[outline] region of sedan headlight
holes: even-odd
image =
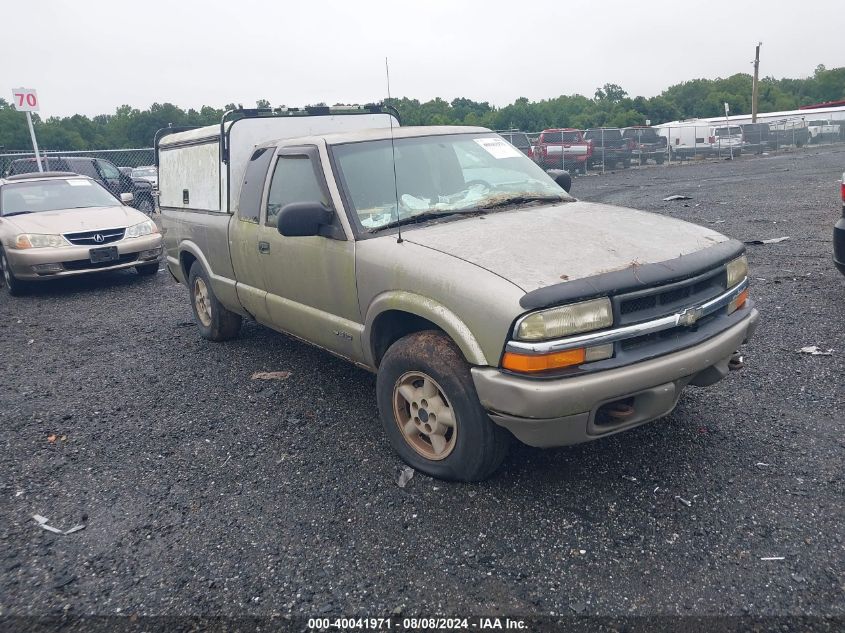
[[[747,257],[744,255],[729,262],[726,267],[727,273],[727,287],[728,289],[736,285],[746,278],[748,273],[748,264]]]
[[[613,317],[611,303],[608,298],[600,298],[541,311],[529,315],[520,320],[517,325],[515,336],[518,340],[527,341],[538,341],[558,338],[579,333],[600,329],[611,326],[613,322]]]
[[[63,236],[55,234],[20,234],[16,236],[15,244],[15,248],[20,249],[40,248],[49,247],[61,247],[70,245]]]
[[[129,227],[126,229],[125,238],[133,238],[158,233],[158,229],[155,223],[151,220],[148,220]]]

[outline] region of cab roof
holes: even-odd
[[[364,129],[346,132],[321,134],[302,137],[283,139],[285,145],[306,144],[312,144],[321,140],[330,145],[336,145],[359,142],[420,137],[442,135],[493,133],[490,129],[482,127],[466,126],[408,126],[393,128],[392,133],[390,128],[376,128]],[[274,140],[257,145],[263,147],[275,146],[279,144],[279,140]]]

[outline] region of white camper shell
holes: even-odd
[[[186,211],[213,212],[230,214],[235,212],[246,167],[256,146],[269,141],[320,134],[375,128],[399,127],[400,121],[394,109],[377,105],[336,107],[320,107],[301,110],[231,110],[224,115],[220,124],[179,131],[166,128],[156,135],[156,155],[159,177],[159,206],[163,211],[167,209]]]

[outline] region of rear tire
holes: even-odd
[[[30,285],[26,282],[17,279],[12,272],[4,251],[0,248],[0,271],[2,271],[2,276],[0,276],[0,282],[7,290],[10,295],[16,297],[25,295],[30,289]]]
[[[468,364],[455,344],[441,332],[430,330],[407,335],[393,344],[384,355],[377,376],[377,396],[381,420],[390,443],[403,460],[415,469],[434,477],[447,480],[476,481],[489,477],[500,465],[506,456],[511,437],[506,430],[493,423],[479,402]]]
[[[195,320],[201,335],[205,338],[214,341],[219,342],[235,338],[238,334],[242,324],[242,317],[230,311],[221,304],[214,294],[207,273],[199,262],[195,262],[190,269],[188,284],[190,298]]]

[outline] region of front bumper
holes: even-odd
[[[834,225],[833,238],[833,255],[834,263],[838,269],[843,274],[845,274],[845,215]]]
[[[162,235],[158,233],[140,237],[125,239],[105,245],[117,247],[119,258],[118,262],[105,264],[90,264],[89,253],[91,246],[68,246],[57,248],[37,248],[21,250],[9,248],[5,252],[12,272],[17,279],[24,281],[34,281],[128,268],[141,264],[147,264],[160,260],[161,256]]]
[[[508,429],[524,444],[541,447],[561,446],[584,442],[625,430],[667,415],[675,406],[686,384],[705,386],[721,380],[729,371],[729,362],[740,345],[751,337],[759,321],[758,311],[752,308],[746,318],[712,338],[690,348],[631,365],[578,377],[543,380],[519,377],[490,367],[472,368],[472,376],[481,403],[495,423]],[[597,421],[597,415],[602,407],[623,400],[632,407],[632,413],[623,420],[612,424]]]

